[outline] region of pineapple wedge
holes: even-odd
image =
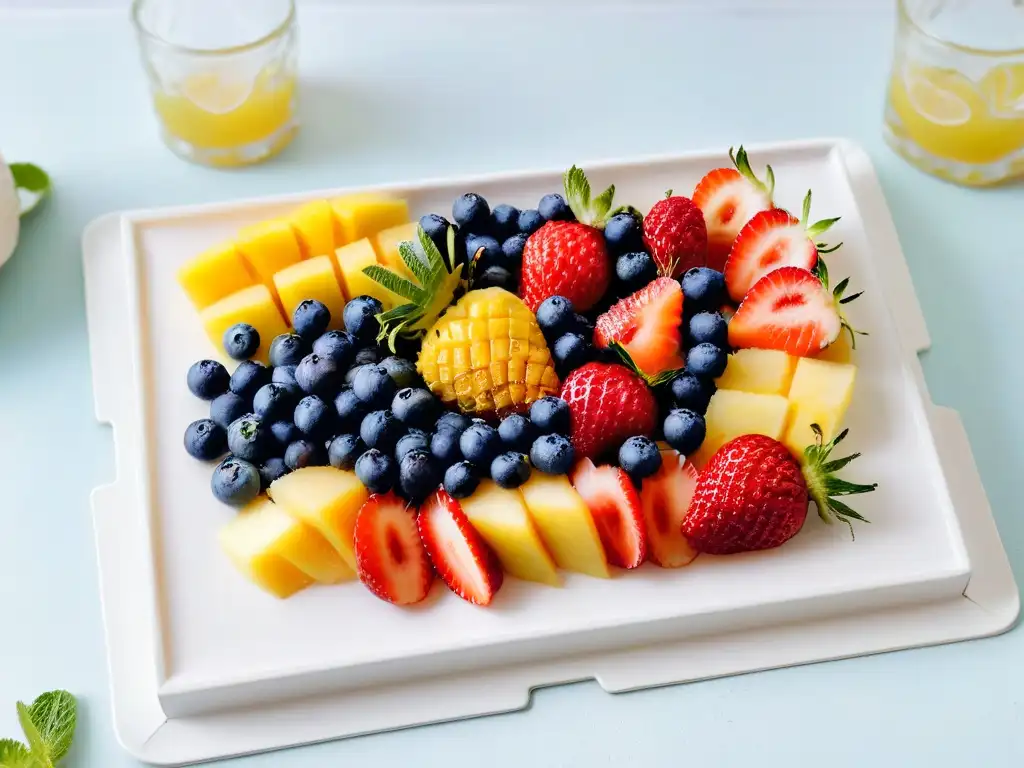
[[[354,473],[330,467],[304,467],[284,476],[273,482],[268,490],[270,497],[289,515],[310,525],[322,534],[338,552],[352,571],[357,571],[356,559],[353,551],[355,518],[359,510],[370,494]]]
[[[224,359],[228,359],[223,349],[223,336],[226,330],[236,323],[247,323],[255,328],[260,336],[261,343],[254,358],[267,364],[270,343],[275,337],[288,331],[288,325],[268,288],[263,285],[254,285],[229,296],[209,306],[200,312],[200,318],[210,340]]]
[[[544,545],[530,516],[519,491],[503,489],[492,481],[486,480],[481,483],[472,495],[460,501],[464,511],[471,523],[496,553],[505,571],[512,576],[553,586],[559,586],[561,582],[553,562]]]
[[[750,348],[738,350],[729,356],[726,369],[722,376],[717,379],[716,384],[719,389],[736,390],[754,393],[787,396],[798,358],[781,351]]]
[[[564,475],[547,475],[535,470],[529,480],[519,488],[529,513],[539,532],[544,544],[559,568],[602,578],[610,578],[607,560],[593,518],[588,507]]]
[[[840,363],[850,363],[853,358],[854,352],[850,333],[843,332],[835,341],[813,357],[814,359]]]
[[[358,194],[330,200],[330,204],[334,215],[334,224],[335,240],[339,245],[353,242],[366,237],[370,237],[385,229],[407,222],[410,218],[406,200],[371,194]]]
[[[706,426],[706,436],[702,445],[691,458],[697,468],[702,468],[724,444],[735,438],[745,434],[762,434],[781,441],[787,424],[790,404],[786,397],[722,389],[717,391],[711,399],[705,416]]]
[[[266,497],[261,496],[248,505],[220,531],[219,538],[223,550],[241,573],[261,588],[280,598],[286,598],[312,584],[315,579],[296,564],[296,560],[309,560],[303,557],[305,542],[304,525],[283,513]]]
[[[816,438],[810,425],[816,422],[822,430],[824,442],[831,440],[838,432],[852,397],[856,376],[855,365],[805,358],[800,360],[796,368],[789,394],[792,410],[789,427],[783,441],[794,455],[801,456],[807,446],[814,444]]]
[[[197,310],[202,310],[228,296],[256,284],[257,280],[253,277],[233,242],[228,242],[207,250],[187,262],[178,270],[177,279]]]
[[[316,200],[303,205],[290,216],[289,221],[297,239],[302,257],[308,259],[320,256],[328,256],[335,251],[333,212],[327,200]]]
[[[418,223],[410,222],[386,229],[376,234],[373,239],[379,263],[393,270],[407,279],[418,285],[418,281],[402,260],[399,251],[399,244],[405,240],[416,244],[418,240]]]
[[[288,267],[274,275],[274,283],[284,310],[287,317],[293,317],[295,310],[301,302],[310,299],[321,301],[330,312],[331,319],[327,329],[338,330],[345,328],[342,317],[346,299],[339,286],[332,261],[327,255],[305,260]]]

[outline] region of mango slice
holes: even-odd
[[[327,200],[315,200],[303,205],[290,216],[289,220],[297,239],[302,257],[308,259],[319,256],[329,256],[335,250],[333,212]]]
[[[279,271],[273,278],[282,305],[287,317],[292,318],[296,307],[303,301],[309,299],[321,301],[327,308],[332,316],[328,329],[343,329],[343,312],[345,304],[345,298],[338,283],[332,261],[329,256],[324,255],[305,260]]]
[[[339,245],[353,242],[362,238],[372,236],[385,229],[407,222],[409,218],[408,204],[405,200],[374,194],[358,194],[334,199],[330,203],[334,214],[335,228],[335,240]]]
[[[259,334],[261,343],[254,358],[267,364],[270,344],[275,337],[288,331],[288,326],[269,289],[263,285],[254,285],[229,296],[208,307],[201,311],[200,318],[210,340],[221,355],[225,355],[223,347],[223,335],[228,328],[237,323],[247,323],[255,328]]]
[[[184,264],[177,273],[178,281],[197,310],[201,310],[238,291],[256,284],[257,280],[249,271],[244,260],[232,241],[208,249]]]

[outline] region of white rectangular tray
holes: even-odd
[[[776,171],[778,204],[795,208],[811,186],[816,216],[843,216],[830,236],[846,244],[828,260],[834,280],[851,275],[851,289],[866,291],[849,309],[855,325],[871,332],[858,347],[859,379],[850,413],[848,449],[865,453],[849,470],[851,480],[878,481],[879,491],[858,499],[858,509],[871,520],[852,542],[844,526],[825,526],[812,515],[798,537],[777,551],[724,558],[702,557],[685,570],[663,570],[649,565],[608,581],[568,575],[560,589],[509,579],[491,609],[474,608],[438,587],[425,605],[405,610],[380,602],[358,584],[310,589],[284,602],[268,597],[240,578],[217,547],[216,532],[231,513],[209,495],[209,467],[190,460],[180,445],[184,426],[207,411],[183,386],[188,365],[212,352],[195,313],[173,279],[177,266],[192,254],[233,234],[241,225],[284,212],[302,200],[350,191],[336,190],[216,205],[111,214],[93,222],[82,235],[97,417],[114,426],[117,479],[92,495],[117,730],[124,747],[146,762],[177,764],[522,707],[535,686],[595,677],[609,692],[992,634],[1008,629],[1018,614],[1018,594],[957,416],[931,404],[916,355],[929,340],[885,202],[865,152],[845,141],[817,141],[750,148],[756,164],[770,162]],[[584,166],[596,188],[615,182],[618,199],[644,209],[670,188],[688,191],[705,171],[728,160],[719,152]],[[456,195],[471,188],[491,199],[528,207],[560,185],[560,170],[382,187],[408,198],[414,214],[446,210]]]

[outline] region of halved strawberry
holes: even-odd
[[[799,220],[783,209],[764,210],[754,215],[737,236],[724,267],[725,282],[730,298],[735,302],[740,302],[753,285],[767,273],[784,266],[793,266],[813,270],[818,261],[819,253],[828,253],[837,249],[841,244],[831,247],[815,242],[816,238],[837,222],[839,218],[825,219],[808,226],[811,198],[809,190],[803,202],[803,216]]]
[[[645,374],[652,377],[664,371],[680,369],[684,364],[680,352],[682,340],[680,330],[683,312],[683,295],[680,283],[669,277],[659,277],[635,293],[618,301],[597,319],[594,334],[594,344],[604,349],[616,341],[625,348],[635,365]]]
[[[766,181],[759,180],[751,169],[745,149],[741,145],[735,154],[730,147],[729,156],[735,167],[713,169],[698,182],[691,199],[703,212],[707,228],[708,240],[707,266],[721,272],[734,242],[742,227],[758,212],[774,208],[773,197],[775,179],[771,166],[766,166]]]
[[[648,557],[654,563],[667,569],[688,565],[698,554],[682,533],[682,524],[693,496],[698,474],[693,464],[673,449],[661,450],[662,464],[658,472],[643,481],[640,497],[648,543]]]
[[[371,495],[357,513],[354,532],[354,547],[359,578],[370,591],[383,600],[400,605],[414,604],[425,598],[433,581],[433,570],[421,540],[416,521],[416,511],[392,493]]]
[[[620,467],[608,465],[597,466],[588,458],[580,460],[572,470],[571,482],[591,512],[609,564],[629,569],[639,567],[646,557],[647,543],[639,496],[628,476]]]
[[[845,327],[853,336],[854,332],[840,311],[840,306],[856,298],[860,293],[843,298],[842,294],[850,280],[845,279],[830,293],[824,262],[819,262],[815,273],[795,266],[785,266],[762,277],[747,294],[729,323],[728,329],[730,346],[737,348],[756,348],[781,350],[795,356],[810,356],[816,354],[836,340]]]
[[[468,520],[459,503],[443,489],[438,489],[423,505],[418,516],[418,525],[420,536],[438,575],[453,592],[469,602],[484,606],[489,605],[503,582],[503,572],[495,554]]]

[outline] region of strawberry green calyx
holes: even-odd
[[[809,189],[803,201],[802,213],[800,221],[809,238],[815,241],[815,246],[819,254],[825,253],[826,254],[834,252],[842,246],[842,242],[830,247],[825,242],[817,242],[817,238],[839,221],[841,217],[820,220],[812,224],[809,222],[812,193]]]
[[[640,369],[624,346],[617,341],[613,341],[608,344],[608,349],[617,355],[623,365],[638,376],[651,388],[655,388],[668,383],[682,373],[684,368],[664,371],[652,376]]]
[[[869,333],[853,328],[841,310],[842,305],[848,304],[861,296],[865,292],[859,291],[844,297],[844,293],[851,279],[847,276],[832,288],[831,292],[841,324],[841,330],[850,334],[851,348],[856,349],[856,338],[859,334],[866,337]],[[828,270],[826,263],[819,257],[813,272],[818,277],[826,291],[830,291]]]
[[[611,214],[615,188],[614,184],[610,186],[595,198],[591,199],[591,189],[590,184],[583,170],[574,165],[564,174],[563,180],[564,192],[566,201],[579,223],[602,229]]]
[[[773,197],[775,185],[775,177],[771,165],[766,165],[766,181],[761,181],[752,170],[747,154],[742,144],[735,152],[731,147],[729,151],[729,157],[736,169],[754,186],[766,195],[769,201],[773,203]]]
[[[852,520],[868,523],[869,521],[843,502],[833,497],[867,493],[877,489],[877,483],[867,484],[856,484],[838,478],[834,475],[862,454],[857,453],[838,459],[830,459],[831,452],[846,436],[849,430],[845,429],[829,442],[825,443],[820,426],[815,423],[810,426],[815,435],[815,443],[805,448],[801,461],[801,469],[811,498],[814,502],[820,518],[826,523],[831,523],[836,520],[846,523],[854,537]]]

